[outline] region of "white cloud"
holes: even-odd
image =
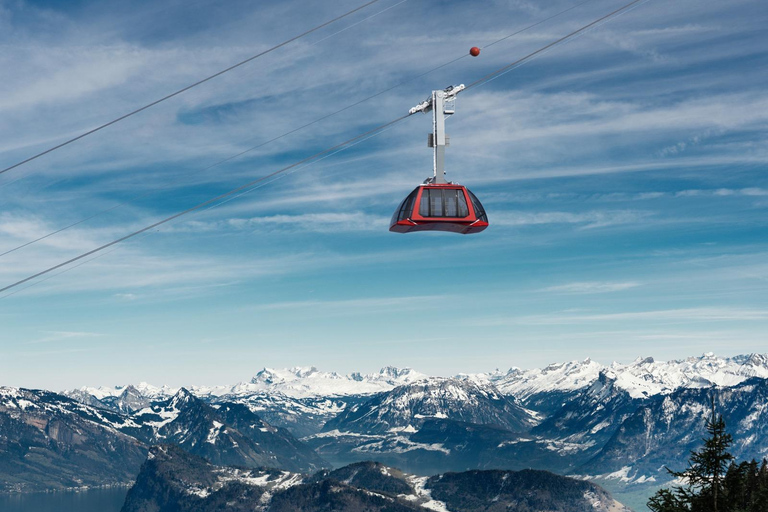
[[[523,212],[495,211],[492,215],[492,221],[494,225],[505,226],[519,226],[553,224],[580,224],[582,228],[589,229],[628,224],[635,224],[641,221],[645,222],[654,214],[650,212],[627,210],[617,211],[591,211],[578,213],[564,212]]]
[[[302,310],[309,312],[320,310],[324,312],[332,311],[346,313],[357,313],[367,310],[411,309],[415,307],[423,309],[442,308],[447,303],[457,298],[450,295],[424,295],[418,296],[383,297],[335,300],[319,300],[280,302],[253,306],[247,309],[268,311],[275,310]]]
[[[165,232],[200,232],[223,231],[247,231],[268,230],[272,229],[284,231],[288,229],[326,233],[366,231],[379,231],[386,230],[389,225],[389,218],[377,215],[372,215],[359,211],[351,211],[340,213],[329,212],[294,215],[278,215],[244,218],[230,218],[219,221],[202,221],[194,220],[169,228]]]
[[[566,325],[590,323],[629,322],[633,321],[654,322],[688,322],[693,321],[702,322],[739,321],[763,321],[768,320],[768,311],[759,309],[750,309],[707,307],[689,308],[594,314],[551,314],[524,316],[498,321],[504,324],[547,325],[561,324]]]
[[[621,291],[641,286],[639,282],[574,282],[571,283],[543,288],[538,291],[547,292],[551,292],[571,294],[581,294],[608,293]]]
[[[35,344],[55,342],[62,342],[74,340],[89,338],[105,336],[101,333],[87,332],[59,331],[43,331],[44,337],[33,340],[27,342],[27,344]]]

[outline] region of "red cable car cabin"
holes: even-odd
[[[482,204],[472,192],[464,186],[449,183],[445,184],[422,184],[409,194],[394,213],[389,231],[403,233],[422,231],[445,231],[466,234],[478,233],[488,228],[488,220]]]

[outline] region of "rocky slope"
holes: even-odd
[[[518,432],[528,431],[536,423],[531,413],[518,404],[514,399],[504,395],[492,385],[463,380],[440,378],[432,378],[398,387],[388,392],[380,394],[361,404],[352,406],[324,425],[324,431],[336,430],[369,434],[382,434],[393,431],[411,429],[425,418],[449,418],[460,421],[485,425],[491,425]]]
[[[681,389],[668,395],[659,397],[643,404],[627,417],[594,458],[582,466],[579,471],[588,475],[640,483],[669,480],[664,465],[679,470],[685,467],[684,463],[691,450],[700,448],[706,433],[706,423],[712,413],[712,399],[715,398],[715,411],[723,416],[729,433],[734,437],[735,442],[729,451],[740,460],[763,459],[768,452],[768,379],[753,378],[730,388],[706,389]]]
[[[526,512],[532,510],[546,510],[554,512],[619,512],[626,510],[605,491],[596,485],[540,471],[478,471],[437,475],[429,478],[406,474],[394,468],[371,462],[358,463],[332,472],[324,471],[311,476],[265,469],[249,470],[215,466],[174,446],[154,446],[126,500],[122,512],[146,512],[171,509],[176,512],[203,512],[226,509],[230,512],[251,511],[319,511],[323,510],[384,512],[431,511],[469,512],[482,511]]]
[[[133,481],[150,445],[158,442],[173,443],[217,463],[254,467],[267,466],[296,471],[314,471],[327,465],[316,453],[285,430],[265,422],[243,405],[231,404],[216,408],[204,402],[182,388],[172,397],[151,404],[128,415],[109,409],[92,407],[59,394],[43,391],[0,387],[0,492],[27,492],[99,486],[124,485]]]
[[[132,480],[146,455],[146,448],[142,442],[118,430],[128,422],[125,418],[113,413],[92,408],[64,396],[49,392],[5,387],[0,389],[0,492],[28,492],[66,489],[87,486],[124,485]]]

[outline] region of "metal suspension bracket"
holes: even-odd
[[[417,112],[433,112],[433,131],[428,138],[428,146],[433,148],[433,169],[434,175],[431,181],[436,184],[447,183],[445,179],[445,148],[449,143],[449,138],[445,132],[445,119],[455,113],[455,100],[458,93],[465,89],[464,83],[456,86],[450,86],[443,90],[433,91],[431,97],[408,111],[411,115]]]

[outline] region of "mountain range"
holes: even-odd
[[[555,364],[539,369],[498,371],[431,378],[411,369],[384,368],[378,373],[345,375],[308,368],[259,371],[250,381],[228,386],[175,388],[141,384],[110,388],[82,388],[62,393],[0,387],[0,469],[6,492],[130,483],[151,445],[170,443],[220,466],[271,467],[290,472],[309,472],[374,460],[423,477],[448,471],[540,469],[593,481],[610,489],[620,500],[637,495],[636,505],[670,478],[663,466],[682,470],[689,451],[699,445],[714,402],[735,440],[732,452],[742,460],[768,456],[767,355],[754,354],[725,358],[706,354],[677,361],[663,362],[641,357],[629,364],[602,365],[589,359]]]
[[[311,449],[283,428],[272,426],[243,405],[235,404],[214,407],[182,388],[170,397],[150,400],[146,407],[127,413],[79,402],[69,397],[51,392],[4,387],[0,389],[0,492],[28,492],[125,485],[132,482],[151,445],[162,442],[175,444],[193,454],[205,457],[215,463],[248,467],[272,466],[298,471],[314,471],[326,466],[326,462]]]
[[[576,392],[590,386],[602,371],[612,375],[618,387],[636,398],[670,393],[679,388],[696,388],[716,386],[732,386],[752,377],[768,378],[768,354],[755,354],[719,357],[710,352],[701,356],[669,361],[657,361],[650,357],[641,357],[628,364],[616,363],[603,365],[590,359],[552,364],[545,367],[524,370],[514,367],[505,372],[498,370],[486,373],[454,375],[456,379],[492,383],[504,394],[513,396],[522,401],[529,401],[540,394]],[[340,397],[358,395],[368,395],[391,390],[398,386],[422,380],[428,376],[409,368],[400,369],[388,366],[376,373],[364,374],[357,372],[344,375],[334,372],[323,372],[314,367],[296,367],[289,369],[262,369],[248,382],[217,386],[186,386],[193,394],[203,397],[257,394],[261,392],[276,393],[294,398],[327,397]],[[65,395],[86,394],[107,402],[133,388],[142,396],[152,398],[173,395],[179,389],[167,386],[157,387],[144,382],[134,386],[94,387],[84,386],[78,390],[64,391]]]

